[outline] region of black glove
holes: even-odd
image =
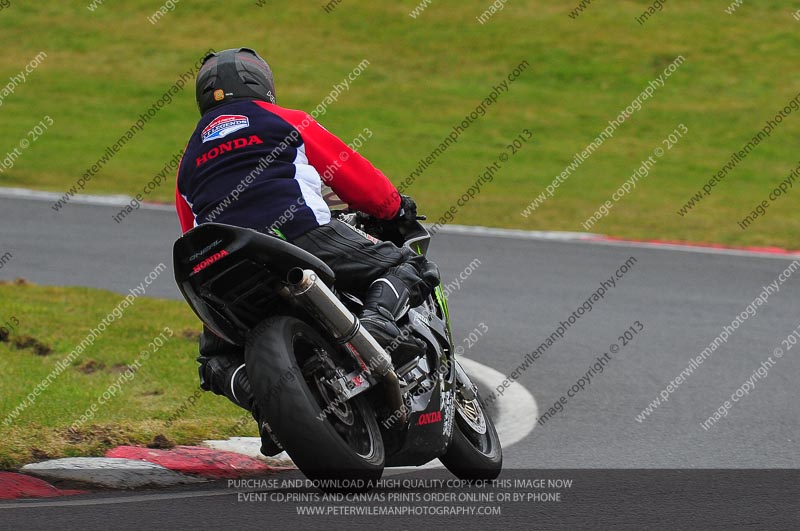
[[[417,206],[413,199],[409,196],[401,195],[400,207],[397,214],[395,216],[392,221],[416,221],[417,217]]]

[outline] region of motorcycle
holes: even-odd
[[[423,341],[427,350],[409,360],[393,360],[357,320],[363,303],[355,295],[337,290],[333,271],[320,259],[280,238],[249,229],[209,222],[195,227],[175,242],[173,252],[175,278],[182,294],[204,325],[225,341],[244,347],[246,370],[257,406],[273,443],[284,449],[308,479],[347,481],[356,486],[375,487],[385,467],[418,466],[438,458],[456,477],[466,480],[491,480],[498,476],[502,467],[502,449],[495,426],[484,408],[478,390],[456,358],[446,298],[440,285],[421,305],[410,309],[397,323],[402,332]],[[427,254],[431,236],[421,223],[386,224],[357,212],[344,212],[338,218],[374,237],[408,247],[418,253]]]

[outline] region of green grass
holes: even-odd
[[[497,104],[408,189],[431,219],[437,219],[525,127],[534,132],[534,141],[511,159],[478,197],[460,210],[454,222],[542,230],[577,230],[680,122],[690,133],[662,159],[647,178],[591,230],[621,237],[714,241],[728,244],[797,246],[794,236],[800,227],[791,195],[773,204],[766,217],[744,232],[735,224],[797,165],[795,140],[800,132],[800,112],[791,117],[688,215],[680,218],[675,211],[799,90],[791,75],[800,39],[800,23],[791,18],[794,2],[745,3],[733,16],[724,13],[725,2],[669,3],[641,27],[634,20],[651,1],[595,2],[575,20],[567,15],[578,1],[557,3],[511,0],[483,26],[474,19],[490,6],[489,0],[435,1],[415,20],[408,15],[418,0],[389,3],[344,1],[328,14],[319,2],[268,1],[265,9],[243,0],[214,3],[181,3],[155,26],[145,20],[161,2],[108,1],[91,14],[82,2],[17,3],[0,14],[7,49],[0,59],[0,83],[43,49],[48,58],[1,107],[0,154],[10,149],[47,113],[56,123],[10,170],[0,174],[0,185],[64,191],[209,47],[221,49],[242,44],[257,48],[273,65],[280,104],[310,110],[363,58],[371,62],[366,71],[320,121],[347,141],[367,127],[375,134],[361,151],[397,183],[404,179],[516,64],[527,59],[532,66]],[[89,183],[86,192],[135,194],[183,146],[197,119],[192,87],[187,88]],[[540,209],[526,219],[519,213],[673,58],[682,53],[687,62]],[[163,186],[152,198],[170,202],[172,186]]]
[[[192,407],[186,407],[182,414],[176,413],[198,389],[196,362],[198,321],[185,303],[140,298],[64,371],[7,427],[3,421],[55,368],[122,299],[120,295],[94,289],[41,287],[36,285],[1,283],[0,291],[0,325],[10,329],[8,336],[0,335],[0,396],[0,469],[12,468],[34,460],[69,456],[102,455],[109,448],[124,444],[158,445],[191,444],[207,438],[222,438],[232,435],[257,435],[255,422],[239,422],[246,413],[223,398],[203,392]],[[157,351],[148,344],[167,327],[175,333]],[[29,337],[53,350],[47,355],[38,355],[33,347],[18,348]],[[126,368],[135,364],[144,350],[152,352],[137,371],[126,374]],[[73,426],[95,404],[96,414],[89,422]],[[115,396],[102,396],[117,380],[122,384]]]

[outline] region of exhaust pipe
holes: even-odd
[[[340,344],[350,344],[362,358],[371,372],[377,375],[384,383],[389,403],[395,411],[401,413],[403,423],[407,417],[407,409],[403,403],[399,380],[393,368],[391,358],[368,331],[364,329],[358,319],[317,276],[312,269],[304,270],[298,267],[291,270],[287,276],[289,294],[307,311],[315,317]]]

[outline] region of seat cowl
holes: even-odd
[[[283,276],[296,267],[313,269],[327,285],[332,286],[336,276],[328,265],[312,254],[288,242],[252,229],[217,223],[204,223],[190,230],[174,243],[173,254],[176,278],[179,284],[198,273],[194,270],[207,259],[224,250],[228,256],[235,253],[265,264],[274,272]]]

